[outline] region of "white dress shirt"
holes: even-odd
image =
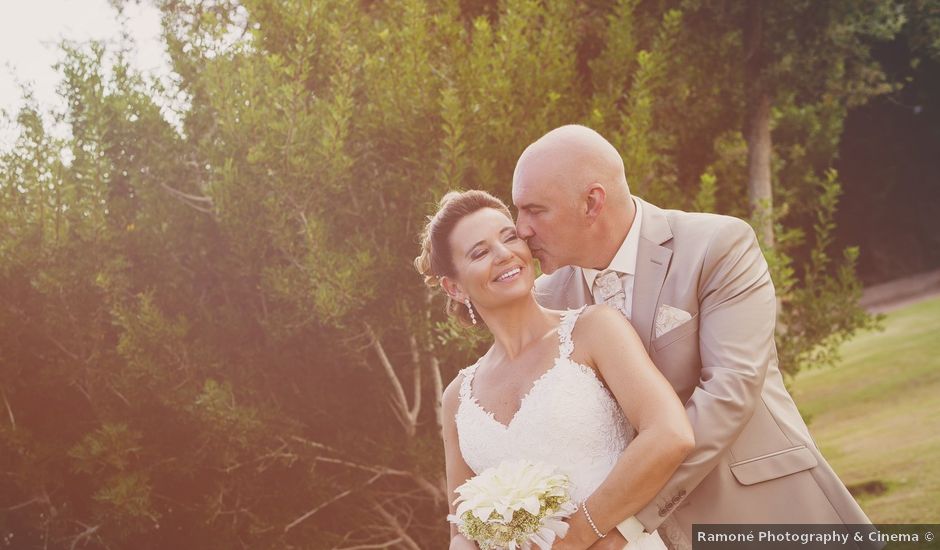
[[[632,317],[632,301],[638,251],[638,244],[642,219],[642,207],[640,202],[631,197],[636,207],[636,212],[634,220],[623,242],[609,265],[603,270],[588,268],[582,268],[584,279],[588,287],[594,294],[595,303],[603,303],[602,298],[594,287],[594,281],[600,273],[606,270],[613,270],[620,273],[620,279],[623,285],[624,297],[624,309],[628,318]]]

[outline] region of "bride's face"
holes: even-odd
[[[532,255],[525,241],[517,236],[513,221],[500,211],[490,208],[484,208],[466,216],[456,224],[450,236],[450,242],[456,276],[445,285],[452,296],[461,301],[468,296],[473,304],[479,308],[497,307],[505,302],[523,297],[531,292],[535,277]]]

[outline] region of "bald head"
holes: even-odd
[[[566,125],[552,130],[527,147],[518,160],[513,176],[513,191],[515,196],[517,186],[554,186],[569,196],[576,196],[586,191],[591,184],[600,183],[605,189],[608,200],[624,203],[629,194],[622,158],[615,148],[601,135],[592,129],[578,125]]]
[[[623,161],[616,149],[596,131],[580,125],[567,125],[552,130],[527,147],[517,162],[513,177],[512,198],[518,210],[517,233],[528,242],[534,255],[539,259],[543,272],[550,273],[563,265],[578,265],[584,267],[605,267],[622,242],[633,221],[635,209],[626,180]]]

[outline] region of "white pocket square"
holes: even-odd
[[[655,322],[655,337],[657,338],[683,324],[691,319],[691,314],[683,310],[664,304],[660,308],[657,314]]]

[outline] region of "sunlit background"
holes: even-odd
[[[153,75],[167,75],[169,71],[169,60],[161,39],[160,11],[149,3],[128,3],[120,13],[108,0],[3,0],[0,5],[0,107],[13,114],[22,104],[22,92],[24,87],[31,92],[38,104],[57,110],[64,109],[64,102],[55,92],[61,78],[53,66],[63,58],[59,43],[64,40],[82,43],[92,40],[102,41],[115,49],[126,47],[131,64],[137,69]],[[15,130],[9,126],[0,127],[0,145],[8,145],[12,142]]]
[[[823,453],[875,522],[940,522],[940,347],[940,0],[738,2],[723,0],[401,0],[256,0],[0,1],[0,373],[0,548],[270,549],[437,548],[446,546],[440,390],[487,346],[485,335],[449,323],[439,294],[427,291],[412,267],[420,229],[434,203],[450,188],[482,188],[508,200],[513,167],[523,147],[556,125],[578,121],[599,130],[622,152],[632,192],[664,207],[715,212],[749,220],[761,238],[781,304],[777,339],[782,371]],[[768,153],[770,166],[756,167],[749,152]]]

